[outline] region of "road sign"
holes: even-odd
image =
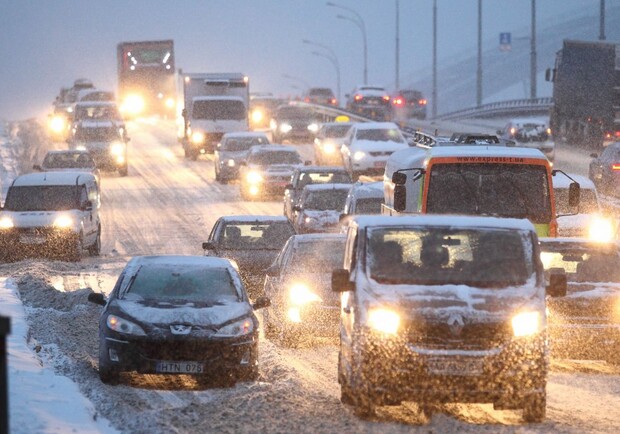
[[[499,47],[500,51],[511,51],[511,33],[509,32],[503,32],[499,34],[499,43],[500,43]]]

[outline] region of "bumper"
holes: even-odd
[[[226,164],[222,164],[224,165],[220,165],[219,174],[220,178],[225,179],[231,180],[232,179],[238,179],[239,177],[239,170],[238,166],[232,167],[231,167]]]
[[[216,144],[221,141],[221,139],[224,134],[223,132],[219,133],[205,133],[205,137],[204,141],[198,143],[191,140],[191,139],[187,141],[188,148],[193,150],[199,153],[203,151],[207,153],[213,153],[215,149]]]
[[[279,196],[283,196],[288,182],[263,182],[263,183],[241,186],[248,194],[248,196],[255,197],[264,197]]]
[[[6,260],[17,260],[24,257],[46,257],[62,255],[74,248],[75,244],[79,238],[78,234],[69,230],[59,230],[52,228],[45,228],[43,229],[14,229],[8,232],[0,234],[0,256]]]

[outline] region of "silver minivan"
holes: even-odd
[[[99,255],[101,246],[101,225],[98,211],[99,189],[95,175],[83,172],[42,172],[18,176],[8,189],[6,200],[0,214],[0,259],[5,261],[18,260],[25,256],[51,256],[73,261],[80,261],[84,248],[93,256]]]

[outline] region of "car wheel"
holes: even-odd
[[[95,242],[94,241],[93,245],[89,246],[88,251],[90,256],[98,256],[100,255],[101,245],[101,229],[99,226]]]
[[[120,378],[119,372],[111,368],[103,367],[100,364],[99,371],[99,377],[102,383],[110,385],[115,385],[119,384]]]
[[[525,401],[523,409],[523,421],[530,423],[539,423],[544,421],[546,413],[546,391],[541,393],[536,393],[529,395],[525,396]]]
[[[127,176],[128,174],[128,164],[124,164],[126,165],[121,166],[118,170],[120,176],[123,177]]]

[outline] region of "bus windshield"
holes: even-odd
[[[460,164],[434,164],[431,169],[426,208],[426,213],[477,215],[491,215],[503,217],[526,218],[535,223],[549,223],[553,216],[546,167],[541,165],[491,164]]]

